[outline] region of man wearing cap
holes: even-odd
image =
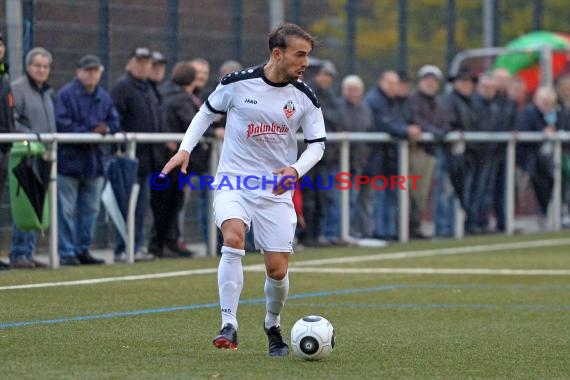
[[[464,193],[465,175],[465,164],[464,159],[465,145],[464,141],[456,141],[447,147],[438,161],[437,180],[435,220],[436,220],[436,236],[454,236],[455,197],[459,199],[462,209],[466,209]],[[450,130],[460,132],[475,129],[477,121],[472,102],[472,96],[476,79],[468,69],[462,68],[447,79],[452,83],[453,89],[444,99]]]
[[[165,57],[161,52],[157,51],[153,51],[151,56],[152,62],[152,67],[151,72],[149,76],[149,83],[153,92],[156,97],[158,101],[159,105],[162,104],[162,94],[159,88],[163,82],[165,77],[166,71],[166,67],[167,61]]]
[[[101,194],[104,183],[104,171],[110,157],[109,147],[101,144],[60,144],[58,148],[58,240],[60,260],[61,265],[103,264],[104,260],[93,257],[88,251],[93,239],[96,219],[99,213]],[[119,117],[108,92],[99,85],[104,68],[99,58],[93,55],[85,55],[78,61],[75,79],[60,89],[55,101],[57,131],[61,133],[98,133],[102,135],[116,132],[119,128]]]
[[[417,76],[419,81],[417,90],[410,97],[410,106],[412,110],[414,124],[418,125],[422,131],[434,134],[437,140],[441,139],[448,129],[448,123],[445,108],[439,96],[440,83],[443,78],[443,74],[439,68],[433,65],[424,65],[419,69]],[[422,218],[428,205],[428,199],[436,162],[435,156],[437,148],[431,144],[418,145],[412,142],[410,149],[410,173],[422,176],[418,184],[417,190],[410,193],[412,205],[410,209],[410,234],[412,238],[421,238],[425,237],[422,227]]]
[[[8,65],[5,61],[6,49],[2,33],[0,33],[0,133],[8,133],[13,132],[14,128],[13,111],[13,100],[9,84]],[[7,174],[8,153],[10,148],[10,144],[0,144],[0,199],[2,199],[4,189],[6,184]],[[5,270],[10,268],[10,266],[2,261],[0,261],[0,270]]]
[[[159,132],[159,119],[158,102],[152,91],[149,81],[152,69],[152,53],[147,47],[140,47],[133,50],[128,61],[126,73],[117,81],[111,90],[111,95],[121,120],[121,129],[126,132],[137,132],[154,133]],[[161,161],[162,147],[158,144],[137,144],[137,150],[136,155],[139,162],[138,177],[138,183],[141,185],[135,212],[135,261],[151,260],[155,257],[142,251],[144,240],[144,224],[150,203],[150,189],[147,183],[148,175],[161,169],[157,167]],[[124,261],[125,243],[117,232],[117,244],[115,248],[115,261]]]

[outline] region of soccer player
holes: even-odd
[[[238,345],[237,333],[238,323],[236,318],[239,299],[243,284],[242,258],[245,254],[244,243],[246,231],[252,227],[256,245],[264,255],[266,274],[265,288],[266,310],[264,329],[269,341],[269,356],[287,356],[289,349],[282,336],[280,324],[280,315],[288,294],[289,285],[288,268],[296,224],[296,216],[292,200],[292,189],[297,179],[309,171],[323,157],[326,135],[322,112],[313,91],[300,79],[308,65],[308,57],[314,45],[313,37],[295,24],[286,23],[280,25],[269,34],[269,61],[261,66],[226,75],[192,121],[178,151],[163,168],[164,174],[180,165],[182,173],[186,173],[191,151],[210,124],[221,114],[227,113],[226,132],[219,165],[213,186],[216,190],[214,201],[215,220],[223,235],[223,243],[218,271],[218,282],[222,321],[222,329],[212,342],[217,348],[236,349]],[[307,148],[297,161],[296,131],[302,128]]]

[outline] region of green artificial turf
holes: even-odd
[[[282,323],[286,335],[297,319],[310,314],[321,314],[332,322],[337,333],[337,346],[331,356],[319,362],[305,362],[292,355],[286,358],[270,358],[267,354],[267,342],[261,326],[264,315],[263,289],[264,273],[247,271],[238,314],[240,343],[238,351],[222,351],[214,348],[210,341],[220,328],[216,273],[166,278],[47,288],[0,290],[0,351],[2,379],[148,379],[293,379],[522,378],[570,378],[570,276],[437,275],[342,273],[291,273],[291,296],[285,307]],[[565,246],[503,250],[490,250],[486,252],[335,264],[319,264],[318,268],[419,268],[570,269],[570,244]],[[36,271],[13,271],[0,274],[0,286],[157,273],[217,267],[216,257],[197,260],[167,260],[142,264]],[[566,233],[506,238],[497,236],[456,241],[417,242],[380,249],[342,248],[306,250],[295,255],[294,262],[301,267],[304,260],[371,255],[381,253],[438,249],[526,241],[567,238]],[[262,256],[253,254],[245,258],[244,267],[262,263]],[[8,325],[18,322],[30,322],[23,326]]]

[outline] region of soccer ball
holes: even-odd
[[[291,331],[291,343],[293,351],[296,355],[305,360],[319,360],[328,356],[333,350],[335,346],[335,332],[331,323],[326,319],[320,316],[307,316],[298,320],[294,325]]]

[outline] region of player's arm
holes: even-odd
[[[189,163],[190,154],[199,141],[202,136],[210,125],[222,114],[223,115],[228,108],[231,100],[231,93],[227,86],[220,84],[201,107],[199,111],[192,120],[181,143],[179,150],[167,163],[162,170],[162,173],[167,174],[176,167],[181,167],[181,171],[185,174]]]
[[[179,150],[166,164],[162,170],[162,173],[167,174],[176,167],[180,166],[183,173],[186,174],[187,167],[189,163],[190,153],[197,144],[209,126],[215,119],[215,114],[207,112],[201,109],[192,120],[187,130],[180,146]]]
[[[299,177],[304,175],[315,165],[320,161],[323,156],[325,148],[326,134],[323,115],[320,107],[315,107],[301,120],[305,142],[308,146],[303,153],[302,153],[297,162],[291,165],[297,172]]]
[[[292,189],[297,179],[304,175],[314,166],[318,163],[323,156],[325,148],[326,134],[322,112],[320,108],[316,108],[302,120],[304,139],[308,146],[296,162],[290,166],[285,168],[280,168],[275,172],[281,177],[288,177],[283,183],[280,182],[273,192],[276,195],[280,195]]]

